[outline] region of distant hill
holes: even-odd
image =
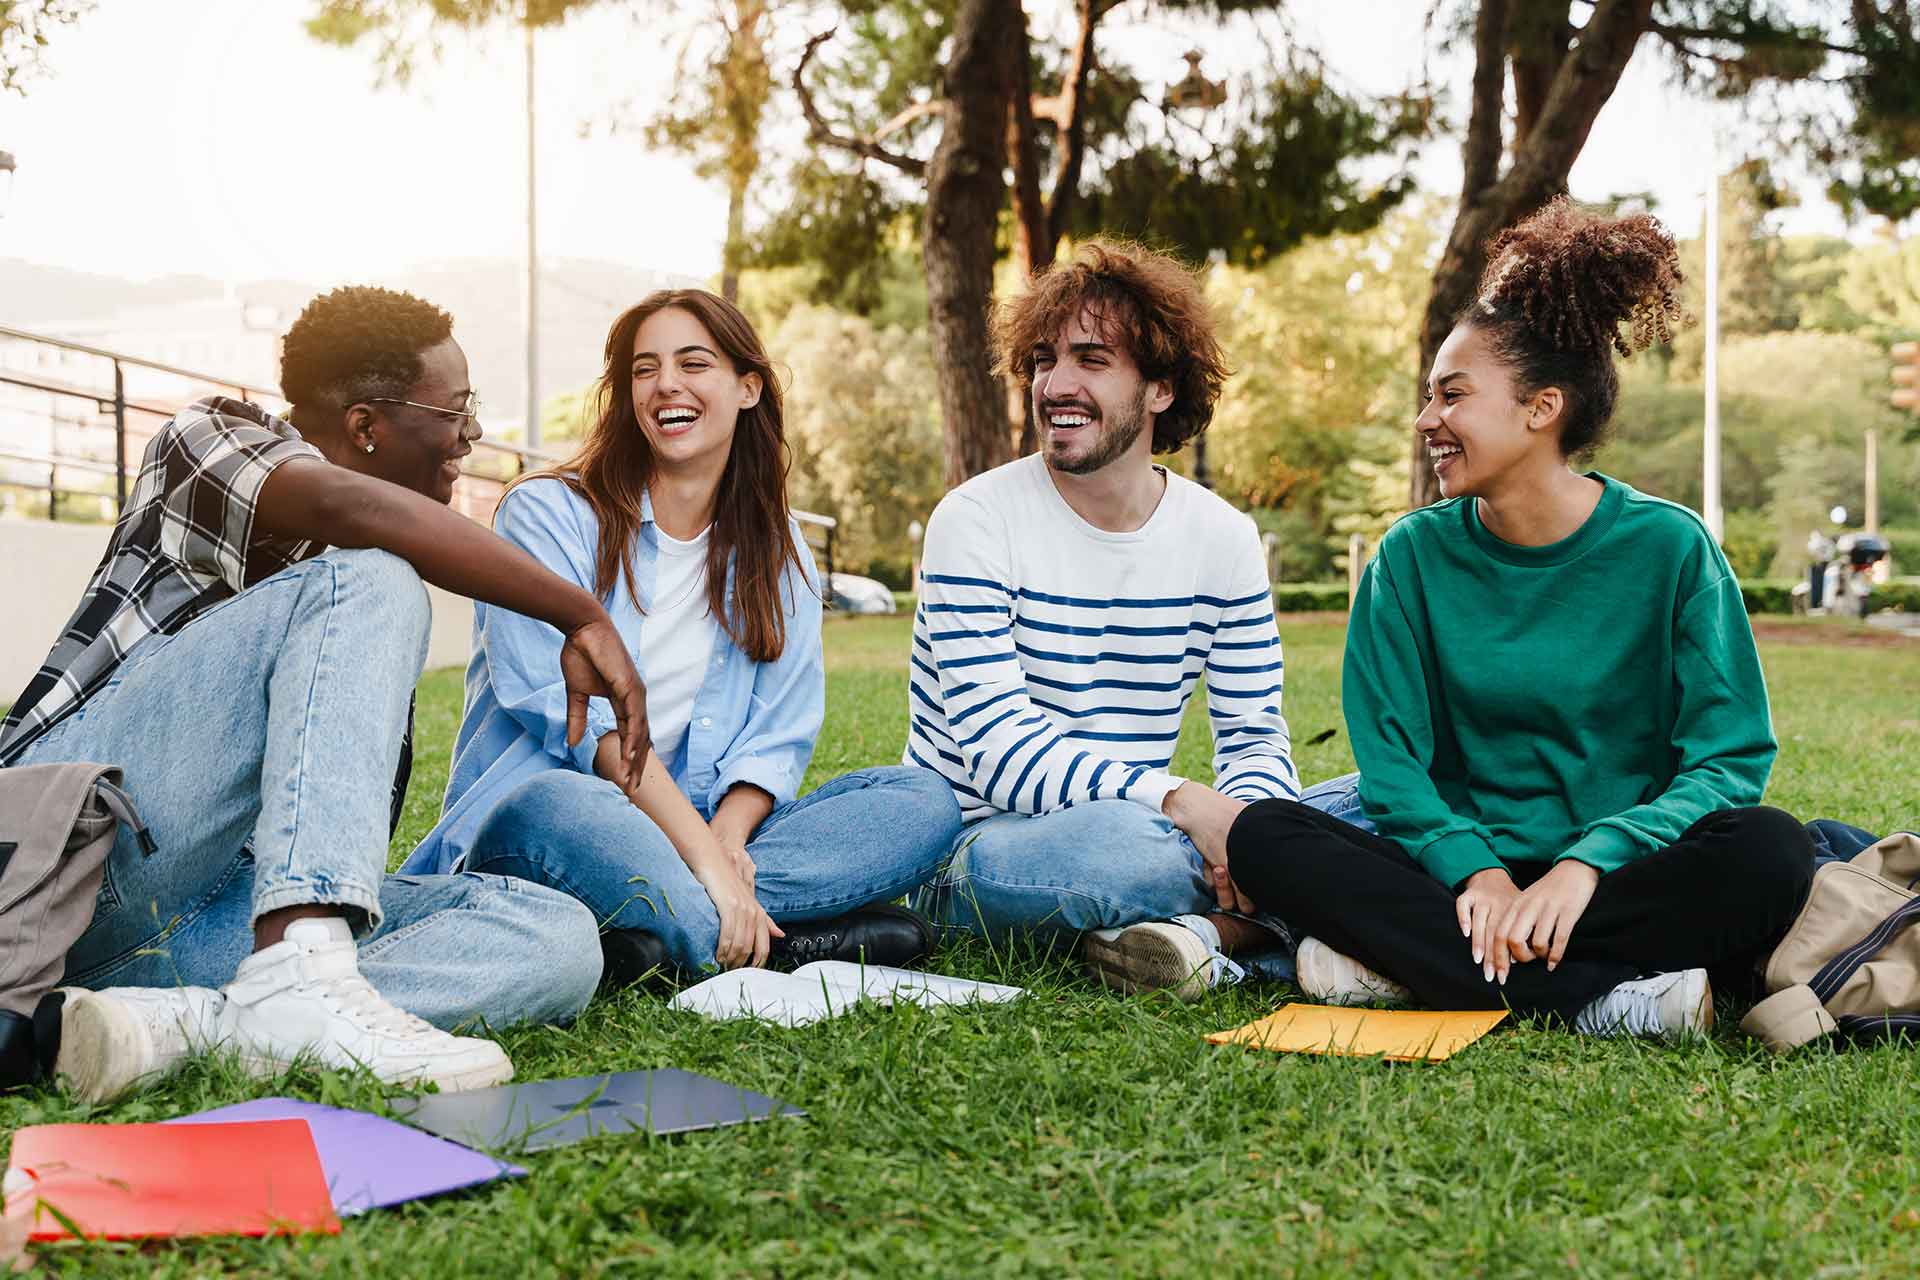
[[[228,297],[235,305],[235,328],[241,306],[275,308],[284,328],[312,296],[337,282],[253,281],[232,288],[205,276],[169,276],[141,282],[0,259],[0,323],[28,329],[93,325],[123,312],[138,311],[146,323],[170,306],[193,304],[204,315],[204,305]],[[412,292],[448,310],[455,318],[455,331],[468,355],[475,383],[495,420],[520,419],[523,410],[524,360],[521,329],[523,268],[516,262],[494,259],[426,264],[367,281]],[[599,375],[605,332],[620,311],[654,289],[706,283],[698,278],[633,268],[604,261],[560,259],[543,262],[540,307],[541,388],[544,398],[580,387]]]

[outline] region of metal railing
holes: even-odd
[[[127,500],[130,468],[135,471],[148,440],[184,405],[207,393],[231,394],[242,400],[271,399],[272,383],[216,375],[0,324],[0,493],[46,494],[46,518],[61,519],[63,500],[93,500],[103,522],[115,519]],[[505,487],[526,471],[560,463],[562,455],[482,436],[462,470],[452,505],[457,510],[486,524]],[[829,582],[834,569],[837,522],[832,516],[794,510]],[[22,349],[60,353],[59,376],[14,366],[7,353]],[[44,450],[17,443],[15,436],[28,433],[13,420],[38,419],[48,446]],[[77,363],[81,374],[98,373],[95,386],[68,376]],[[129,393],[129,371],[135,371],[148,386]],[[78,451],[61,447],[74,436],[82,437]],[[111,478],[111,491],[99,483]]]

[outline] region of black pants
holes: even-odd
[[[1580,1009],[1621,982],[1652,973],[1706,967],[1716,988],[1750,993],[1754,963],[1777,942],[1802,906],[1811,883],[1813,849],[1799,822],[1778,809],[1755,807],[1717,812],[1693,824],[1676,843],[1602,877],[1556,971],[1539,961],[1512,965],[1505,986],[1486,980],[1458,926],[1454,892],[1417,864],[1397,843],[1292,801],[1270,799],[1250,805],[1235,822],[1228,840],[1231,875],[1262,911],[1284,917],[1300,936],[1310,935],[1411,989],[1422,1006],[1450,1011],[1510,1007],[1518,1014],[1553,1014],[1570,1023]],[[1514,881],[1523,889],[1552,867],[1546,862],[1513,868]]]

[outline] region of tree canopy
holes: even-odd
[[[1435,11],[1457,40],[1471,39],[1475,60],[1469,116],[1461,145],[1465,176],[1454,224],[1438,263],[1421,331],[1418,365],[1422,375],[1478,283],[1491,237],[1565,191],[1569,172],[1628,64],[1642,47],[1658,46],[1682,82],[1711,95],[1744,97],[1773,116],[1780,145],[1811,139],[1810,155],[1844,206],[1900,218],[1920,206],[1920,15],[1908,0],[1861,0],[1812,8],[1785,0],[1561,0],[1529,4],[1506,0],[1439,0]],[[1414,445],[1410,501],[1419,506],[1438,494],[1422,447]],[[1509,80],[1514,88],[1511,118],[1506,110]]]

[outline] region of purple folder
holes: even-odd
[[[476,1185],[505,1176],[524,1176],[525,1170],[394,1121],[367,1113],[284,1098],[264,1098],[181,1117],[167,1123],[212,1123],[300,1118],[308,1123],[337,1215],[343,1217]]]

